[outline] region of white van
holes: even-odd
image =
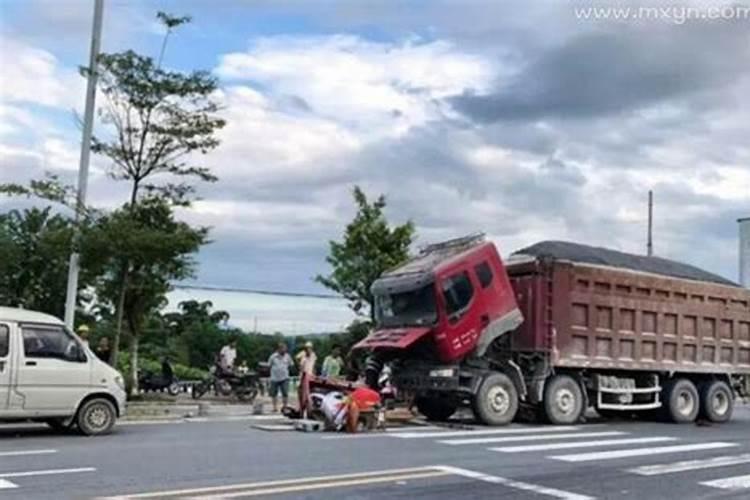
[[[1,422],[28,420],[44,422],[55,428],[63,429],[75,426],[86,435],[104,434],[111,431],[118,417],[124,415],[126,396],[123,379],[119,372],[97,358],[87,345],[66,329],[60,320],[50,315],[14,308],[0,307],[0,418]]]

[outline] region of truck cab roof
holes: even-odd
[[[37,323],[46,324],[63,325],[62,321],[54,316],[44,313],[18,308],[6,307],[0,306],[0,321],[5,321],[21,323]]]

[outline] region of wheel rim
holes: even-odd
[[[499,386],[494,386],[488,392],[487,397],[488,405],[493,412],[499,414],[504,414],[509,410],[511,402],[510,396],[507,390],[503,387]]]
[[[716,391],[711,399],[711,403],[712,409],[714,413],[721,416],[725,415],[728,411],[730,404],[729,400],[726,394],[722,391]]]
[[[89,411],[86,417],[86,421],[89,426],[93,429],[99,430],[105,428],[109,425],[110,419],[110,413],[104,405],[96,405]]]
[[[572,390],[565,388],[563,388],[556,392],[555,403],[560,412],[566,415],[570,415],[575,411],[576,403],[576,398]]]
[[[677,401],[677,410],[681,415],[688,416],[692,414],[695,408],[695,400],[692,395],[687,391],[681,391],[678,396]]]

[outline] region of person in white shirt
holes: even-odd
[[[221,370],[224,374],[232,373],[237,356],[236,347],[237,343],[236,339],[231,339],[229,343],[222,348],[219,354],[219,366]]]
[[[317,360],[317,356],[313,350],[313,344],[309,341],[305,343],[304,350],[302,351],[296,356],[296,360],[299,366],[300,374],[315,375],[315,365]]]

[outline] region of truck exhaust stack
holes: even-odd
[[[750,217],[738,219],[739,227],[739,279],[742,286],[746,288],[750,288]]]

